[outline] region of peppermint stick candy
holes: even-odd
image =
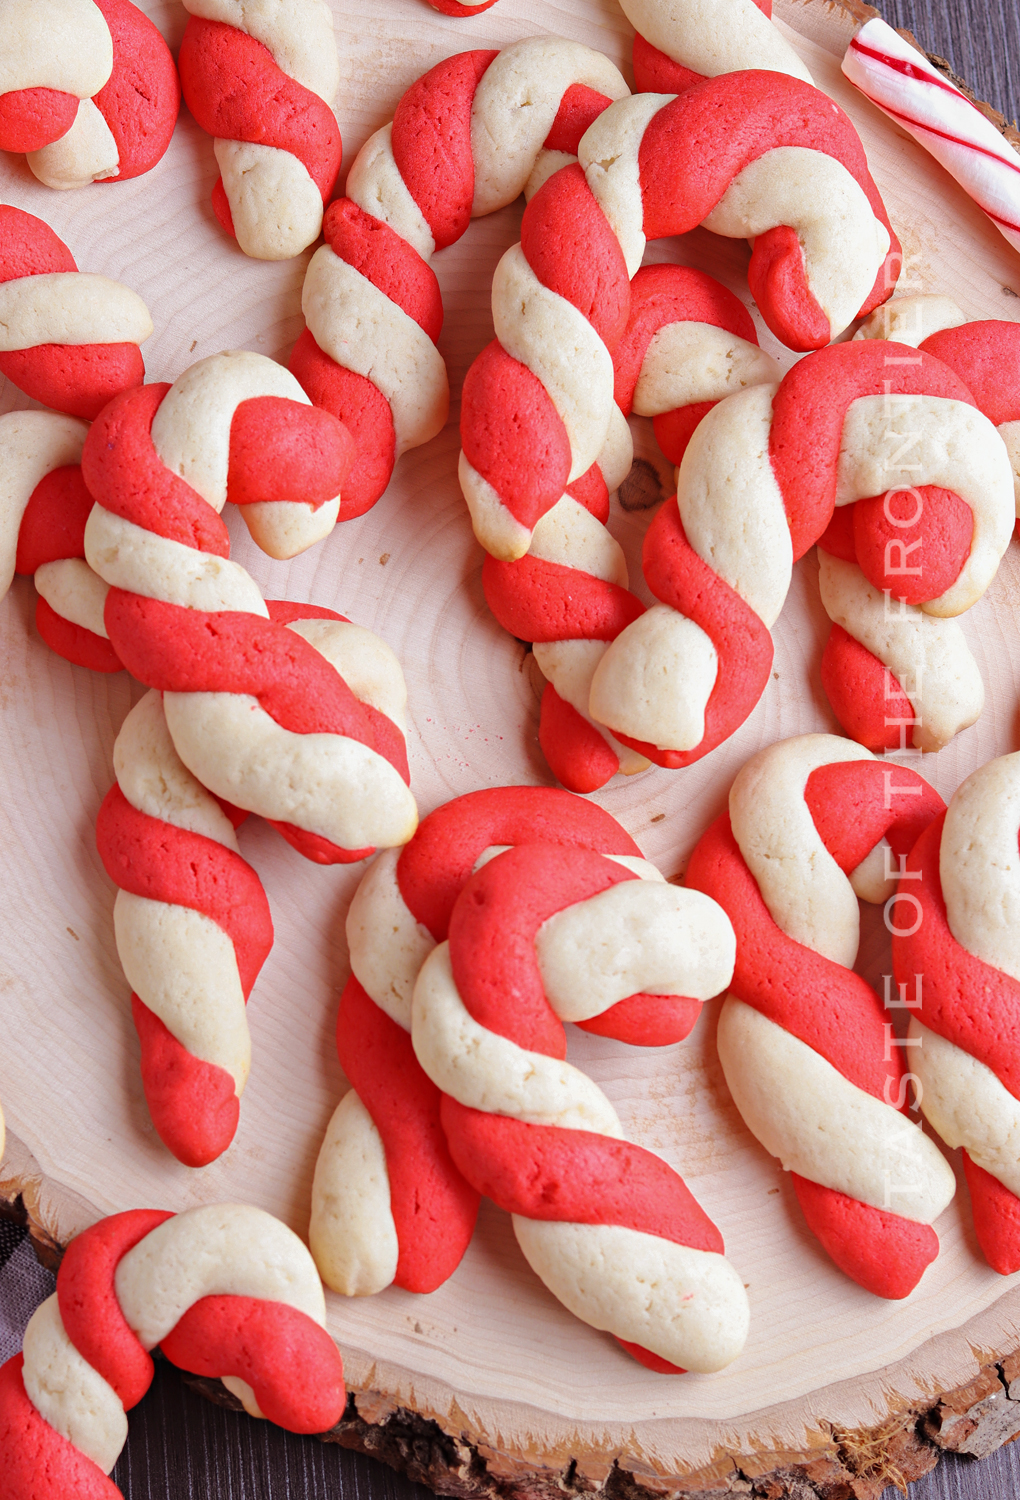
[[[918,51],[880,18],[867,21],[857,32],[844,57],[841,70],[858,89],[913,136],[927,151],[937,159],[984,211],[1011,245],[1020,251],[1020,156],[981,111]]]

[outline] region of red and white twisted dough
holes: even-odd
[[[440,1115],[454,1161],[471,1185],[512,1214],[515,1234],[527,1261],[546,1286],[575,1316],[614,1335],[634,1357],[658,1371],[717,1371],[737,1356],[747,1335],[749,1312],[742,1280],[724,1256],[723,1238],[669,1164],[625,1138],[615,1111],[599,1087],[566,1061],[565,1019],[584,1023],[598,1018],[601,1033],[655,1046],[686,1032],[701,1002],[725,986],[732,971],[733,938],[723,910],[697,892],[668,885],[657,874],[586,850],[526,844],[491,857],[467,882],[452,911],[448,937],[424,961],[413,991],[412,1034],[416,1057],[444,1094]]]
[[[330,9],[325,0],[287,0],[287,4],[252,4],[247,0],[183,0],[190,16],[178,58],[185,101],[200,126],[214,137],[214,150],[221,174],[213,190],[213,206],[219,220],[245,253],[258,259],[285,259],[298,254],[319,236],[324,206],[333,189],[341,163],[341,135],[331,107],[339,86],[339,65]]]
[[[0,417],[0,600],[6,595],[16,573],[33,575],[37,591],[36,626],[47,645],[70,661],[97,671],[115,672],[123,665],[107,639],[101,617],[107,589],[84,561],[84,532],[93,501],[81,475],[80,458],[88,428],[84,422],[51,412],[12,412]]]
[[[344,431],[329,415],[286,396],[264,395],[267,380],[289,381],[287,372],[256,355],[218,355],[193,367],[172,386],[146,386],[111,401],[91,429],[81,457],[85,481],[96,502],[84,532],[87,563],[107,586],[103,625],[123,664],[142,682],[163,692],[166,717],[178,755],[201,784],[236,807],[262,814],[305,856],[323,863],[361,859],[375,847],[406,842],[417,824],[401,725],[406,692],[396,658],[374,637],[313,606],[267,605],[247,571],[229,559],[229,537],[218,512],[228,495],[245,503],[251,531],[280,550],[297,550],[324,532],[349,455]],[[291,501],[278,498],[296,478]]]
[[[180,103],[180,87],[172,57],[156,26],[129,0],[0,0],[0,149],[28,153],[28,164],[37,178],[51,188],[76,188],[94,181],[122,180],[147,172],[160,160],[170,143]]]
[[[315,402],[336,414],[354,434],[358,452],[344,499],[344,517],[362,513],[379,499],[400,453],[434,438],[447,420],[449,397],[445,364],[436,346],[444,313],[437,279],[429,263],[434,253],[462,237],[472,219],[505,206],[523,192],[538,164],[547,166],[550,152],[564,162],[593,118],[611,101],[629,92],[621,74],[604,56],[576,42],[548,37],[526,39],[500,51],[466,52],[446,60],[420,78],[401,99],[392,122],[368,139],[347,176],[347,196],[329,206],[323,226],[328,243],[313,255],[304,283],[302,308],[307,324],[289,364]]]
[[[627,327],[631,277],[639,266],[647,240],[684,232],[701,223],[722,234],[754,240],[748,280],[766,321],[778,338],[801,351],[823,346],[855,317],[883,301],[892,290],[891,268],[899,253],[855,130],[831,100],[807,84],[778,73],[747,71],[695,84],[679,97],[644,95],[618,101],[602,113],[578,144],[579,163],[554,174],[528,203],[519,244],[506,253],[496,271],[492,296],[496,341],[479,356],[464,383],[461,480],[476,532],[486,550],[507,560],[526,553],[535,523],[598,458],[614,418],[612,353]]]
[[[620,6],[635,28],[633,60],[637,89],[643,92],[681,92],[696,81],[754,67],[784,73],[811,83],[811,76],[805,65],[775,26],[771,25],[772,0],[664,0],[628,0]]]
[[[985,699],[981,677],[955,618],[977,602],[993,579],[1015,524],[1017,483],[1009,451],[966,379],[974,363],[964,352],[974,339],[959,327],[922,340],[918,348],[871,338],[847,347],[872,350],[860,363],[876,375],[875,392],[849,405],[838,444],[834,517],[818,543],[822,602],[834,625],[822,659],[822,682],[842,728],[873,751],[907,746],[936,751],[979,717]],[[944,298],[915,312],[930,323],[952,316]],[[916,313],[893,304],[886,326],[912,322]],[[1011,360],[1005,361],[999,382],[1016,402]],[[997,394],[988,410],[998,415],[1009,399]],[[886,376],[883,395],[876,386],[879,374]],[[898,372],[911,372],[905,384]]]
[[[239,1205],[211,1205],[175,1215],[157,1210],[132,1210],[102,1220],[73,1239],[62,1260],[55,1293],[36,1310],[26,1329],[23,1351],[0,1367],[0,1464],[5,1500],[119,1500],[121,1490],[108,1478],[128,1435],[126,1411],[139,1402],[151,1384],[154,1368],[150,1353],[157,1345],[172,1363],[193,1373],[221,1379],[252,1416],[265,1417],[293,1432],[316,1433],[331,1429],[344,1413],[345,1395],[341,1357],[325,1327],[324,1293],[308,1250],[291,1230],[263,1210]]]
[[[268,903],[257,873],[240,857],[235,832],[236,823],[183,765],[170,738],[159,693],[151,691],[128,713],[113,749],[116,783],[102,803],[97,822],[97,845],[107,871],[119,888],[113,918],[119,957],[132,990],[132,1013],[141,1045],[141,1076],[150,1113],[163,1143],[187,1166],[204,1166],[226,1150],[234,1135],[252,1052],[244,1005],[273,943],[273,928]]]
[[[932,357],[893,343],[868,340],[834,345],[800,360],[777,386],[761,384],[718,403],[699,424],[680,463],[677,498],[662,508],[646,534],[643,556],[646,581],[660,603],[624,630],[605,653],[591,682],[592,715],[659,764],[677,768],[706,753],[742,723],[764,691],[773,659],[769,630],[785,602],[794,563],[817,540],[822,548],[822,600],[840,628],[827,647],[824,680],[840,719],[857,738],[866,711],[914,723],[916,744],[935,749],[977,716],[984,695],[961,633],[944,618],[968,608],[990,584],[1010,538],[1013,480],[1003,444],[958,377]],[[890,620],[882,587],[903,588],[885,566],[887,541],[913,541],[913,534],[888,526],[882,510],[890,476],[904,472],[925,487],[919,536],[929,559],[908,603]],[[885,701],[881,695],[886,668],[912,693]],[[871,683],[855,661],[867,649],[880,692],[866,696]]]
[[[482,574],[486,599],[497,621],[517,637],[534,643],[534,659],[548,681],[542,698],[539,739],[552,771],[571,791],[591,792],[617,773],[642,770],[649,764],[645,751],[620,741],[598,721],[592,698],[592,682],[611,641],[644,612],[639,599],[627,591],[628,571],[622,551],[606,529],[609,513],[608,491],[574,487],[536,522],[526,556],[509,562],[488,554]],[[629,321],[614,351],[615,401],[621,413],[651,416],[661,447],[671,461],[679,464],[696,425],[719,400],[750,385],[778,381],[781,373],[773,360],[759,348],[753,322],[738,298],[704,273],[684,267],[657,264],[638,270],[631,284]],[[641,630],[657,628],[660,647],[662,606],[654,606]],[[704,741],[701,754],[713,747]]]
[[[481,856],[493,847],[535,842],[597,851],[649,871],[637,846],[609,813],[556,789],[512,787],[473,792],[431,812],[403,850],[383,852],[369,867],[352,901],[346,925],[352,972],[341,999],[336,1032],[339,1058],[352,1086],[335,1111],[320,1150],[313,1188],[309,1241],[324,1281],[346,1295],[372,1295],[394,1282],[415,1293],[436,1290],[457,1268],[474,1229],[479,1197],[453,1165],[440,1122],[440,1092],[416,1059],[411,1040],[411,1005],[415,981],[426,956],[447,937],[453,905]],[[689,1030],[699,1008],[691,1001],[681,1029],[664,1040],[677,1040]]]
[[[789,1172],[807,1223],[841,1270],[875,1294],[896,1299],[908,1295],[939,1250],[932,1223],[952,1199],[956,1180],[942,1154],[904,1113],[907,1091],[902,1048],[875,992],[852,971],[859,939],[858,897],[876,903],[890,898],[905,854],[942,805],[937,793],[911,770],[883,765],[861,747],[834,736],[810,735],[773,745],[748,761],[731,786],[728,811],[705,833],[689,861],[686,884],[712,896],[730,916],[738,939],[734,978],[719,1021],[718,1048],[728,1086],[749,1130]]]
[[[892,958],[900,999],[911,1011],[908,1062],[920,1106],[930,1123],[950,1147],[962,1147],[977,1236],[988,1263],[1003,1276],[1020,1270],[1020,865],[1017,858],[1020,829],[1020,754],[1011,754],[989,762],[965,780],[952,799],[948,811],[925,830],[909,855],[899,884],[900,904]]]
[[[142,383],[145,367],[138,347],[154,330],[146,305],[133,291],[102,275],[79,272],[69,249],[43,221],[19,209],[0,204],[0,373],[28,395],[63,413],[91,421],[117,392]]]

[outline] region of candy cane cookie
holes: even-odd
[[[88,429],[84,422],[50,412],[10,412],[0,418],[0,599],[6,595],[16,573],[33,576],[37,592],[36,625],[46,645],[75,664],[105,672],[120,671],[122,664],[109,642],[103,621],[106,587],[84,561],[84,531],[93,502],[85,486],[80,467],[81,452]]]
[[[650,874],[637,846],[609,813],[555,788],[508,787],[469,793],[431,812],[403,850],[383,853],[370,866],[351,904],[346,926],[353,974],[341,997],[337,1028],[338,1055],[352,1086],[336,1110],[321,1147],[313,1187],[309,1243],[325,1283],[347,1295],[370,1295],[393,1283],[417,1293],[435,1290],[456,1269],[472,1235],[479,1197],[453,1165],[440,1122],[440,1091],[416,1060],[410,1037],[413,983],[427,955],[447,937],[454,902],[486,850],[527,842],[595,850]],[[677,1006],[631,1007],[631,1027],[673,1026],[665,1040],[676,1040],[690,1029],[700,1006],[690,1000]],[[600,1030],[597,1018],[586,1029]]]
[[[208,446],[193,440],[209,430],[201,420],[213,400],[212,373],[259,357],[224,354],[193,368],[173,386],[144,386],[112,401],[89,431],[82,455],[82,473],[95,502],[85,530],[86,561],[108,587],[104,624],[121,661],[140,681],[163,692],[166,718],[177,753],[202,786],[231,804],[266,817],[305,856],[322,863],[351,861],[410,838],[417,823],[402,729],[406,690],[397,660],[378,638],[325,609],[265,602],[251,577],[229,558],[229,537],[217,511],[233,487],[233,459],[240,455],[240,492],[273,520],[289,507],[295,519],[282,518],[284,539],[320,523],[316,509],[328,511],[347,452],[328,427],[313,427],[327,442],[314,446],[310,462],[295,443],[295,412],[337,426],[328,415],[277,397],[241,402],[222,440]],[[279,500],[275,482],[277,468],[302,482],[299,502]],[[234,431],[246,406],[254,409],[255,442],[246,422]]]
[[[719,1019],[718,1047],[727,1083],[747,1127],[792,1176],[806,1222],[839,1268],[869,1291],[890,1299],[907,1296],[939,1250],[932,1223],[952,1199],[956,1179],[942,1155],[904,1113],[908,1089],[902,1048],[875,992],[852,971],[859,940],[858,897],[878,904],[893,895],[897,871],[919,832],[942,808],[941,799],[914,771],[883,765],[858,745],[830,735],[810,735],[772,745],[748,761],[730,788],[729,809],[702,837],[687,868],[686,885],[713,896],[730,916],[737,937],[733,983]]]
[[[0,0],[0,149],[24,153],[35,176],[50,188],[71,189],[97,181],[121,180],[146,173],[162,158],[169,144],[179,110],[180,85],[169,49],[151,20],[127,0]]]
[[[590,699],[593,678],[610,641],[644,612],[640,601],[628,591],[628,569],[620,548],[605,528],[609,515],[608,492],[586,493],[575,485],[535,526],[526,556],[513,562],[487,555],[482,574],[485,597],[497,621],[517,637],[534,643],[534,659],[547,680],[542,696],[539,738],[553,774],[570,790],[585,793],[604,785],[615,773],[643,770],[650,763],[643,753],[620,742],[591,716]],[[657,265],[639,269],[631,284],[630,318],[614,353],[615,403],[626,417],[633,411],[654,418],[655,432],[667,457],[679,464],[694,428],[718,400],[751,385],[780,379],[779,367],[758,346],[753,322],[738,298],[706,274],[681,266]],[[609,472],[615,488],[623,473]]]
[[[90,421],[118,391],[141,384],[145,370],[138,346],[152,334],[153,325],[146,306],[134,292],[105,276],[79,272],[69,249],[43,221],[19,209],[0,204],[0,373],[29,396],[63,413]]]
[[[551,1292],[577,1317],[614,1335],[638,1360],[659,1371],[718,1371],[740,1353],[748,1328],[748,1305],[741,1279],[724,1256],[722,1237],[669,1164],[625,1139],[614,1109],[589,1078],[565,1062],[564,1020],[599,1020],[601,1033],[655,1044],[675,1037],[676,1012],[687,1014],[725,985],[734,959],[727,917],[714,902],[591,851],[526,843],[487,860],[465,885],[452,911],[448,940],[432,950],[419,971],[412,1003],[412,1037],[417,1058],[444,1095],[440,1115],[454,1161],[471,1184],[513,1215],[514,1231],[526,1259]],[[648,1006],[651,1024],[637,1031],[633,1020]]]
[[[327,0],[288,0],[288,4],[250,3],[246,0],[183,0],[190,15],[178,58],[185,101],[201,128],[214,137],[214,150],[221,175],[213,190],[213,207],[221,224],[248,256],[272,261],[298,255],[320,235],[323,208],[334,187],[341,163],[341,135],[331,106],[339,87],[339,62]]]
[[[893,931],[893,965],[901,1005],[912,1012],[907,1039],[908,1062],[919,1104],[929,1122],[950,1147],[961,1147],[977,1236],[988,1263],[1003,1276],[1020,1270],[1020,950],[1018,850],[1020,823],[1020,755],[1011,754],[992,761],[969,776],[953,796],[947,812],[924,831],[906,860],[900,877],[898,913]]]
[[[808,68],[771,22],[773,0],[669,0],[627,0],[620,6],[636,30],[632,59],[638,91],[679,93],[705,78],[752,68],[780,72],[812,84]]]
[[[382,495],[399,454],[432,439],[446,423],[449,399],[446,367],[437,347],[444,311],[431,257],[466,233],[470,220],[510,204],[526,187],[534,172],[569,159],[588,125],[608,103],[629,93],[621,74],[604,56],[581,44],[552,37],[527,38],[500,51],[466,52],[445,60],[420,78],[401,99],[392,122],[371,136],[357,156],[347,179],[347,196],[330,206],[322,226],[328,243],[313,255],[304,283],[302,307],[307,326],[292,354],[291,367],[315,402],[336,414],[353,433],[359,450],[344,500],[344,516],[362,514]]]
[[[131,1009],[141,1046],[142,1081],[153,1122],[163,1142],[186,1166],[203,1166],[221,1154],[233,1139],[239,1115],[239,1100],[249,1072],[251,1047],[244,1006],[273,942],[273,928],[267,900],[256,872],[240,857],[233,820],[180,762],[167,728],[160,695],[151,691],[128,713],[114,747],[115,784],[102,804],[97,821],[97,845],[106,870],[119,888],[113,914],[119,957],[132,990]]]
[[[23,1350],[0,1368],[0,1448],[5,1500],[120,1500],[121,1491],[108,1477],[128,1436],[127,1412],[147,1392],[155,1372],[150,1352],[158,1346],[171,1362],[195,1374],[220,1378],[250,1413],[298,1433],[325,1432],[341,1419],[346,1400],[341,1357],[326,1328],[323,1290],[307,1248],[289,1228],[259,1208],[229,1204],[198,1207],[177,1215],[143,1208],[104,1218],[72,1240],[62,1260],[55,1293],[37,1308],[25,1332]]]
[[[842,61],[842,72],[867,98],[917,140],[953,176],[1014,248],[1020,249],[1020,158],[992,122],[918,50],[877,16],[865,22],[856,33]]]
[[[875,395],[850,407],[840,443],[835,514],[818,544],[820,597],[834,625],[822,658],[822,683],[842,728],[872,750],[907,746],[936,752],[979,717],[985,699],[982,679],[955,618],[978,601],[995,575],[1016,519],[1016,479],[1008,448],[966,383],[968,359],[924,364],[960,341],[960,328],[925,337],[916,352],[896,343],[873,342],[872,362],[894,368],[915,363],[919,381],[911,394]],[[946,307],[928,310],[929,321],[953,315]],[[946,377],[956,373],[957,389]],[[1016,386],[1007,374],[1002,384]]]

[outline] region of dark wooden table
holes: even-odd
[[[346,1500],[429,1500],[430,1492],[370,1458],[303,1438],[212,1405],[187,1388],[176,1370],[160,1360],[153,1389],[131,1416],[129,1440],[112,1476],[128,1500]],[[908,27],[927,50],[943,55],[981,98],[998,107],[1011,122],[1020,111],[1020,0],[882,0],[881,9],[890,24]],[[911,1500],[1012,1500],[1020,1495],[1020,1455],[1012,1444],[980,1462],[948,1454],[933,1473],[910,1487]],[[52,1290],[53,1279],[38,1267],[23,1234],[0,1221],[0,1361],[16,1350],[31,1308]],[[811,1500],[815,1492],[804,1484],[796,1500]]]

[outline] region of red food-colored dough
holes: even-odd
[[[74,95],[43,86],[9,91],[0,96],[0,149],[18,153],[38,151],[62,137],[73,126],[80,100]]]
[[[552,683],[548,681],[543,691],[540,710],[539,743],[554,776],[569,792],[586,794],[597,790],[608,782],[619,770],[619,758],[602,734],[557,693]]]
[[[873,752],[910,747],[914,728],[917,721],[913,706],[899,683],[882,662],[838,625],[834,623],[821,660],[821,682],[833,711],[847,735]]]
[[[117,177],[103,181],[122,181],[148,172],[166,154],[180,107],[181,89],[173,59],[162,36],[147,16],[128,0],[94,0],[107,22],[113,44],[113,68],[110,79],[93,99],[116,141],[119,158]]]

